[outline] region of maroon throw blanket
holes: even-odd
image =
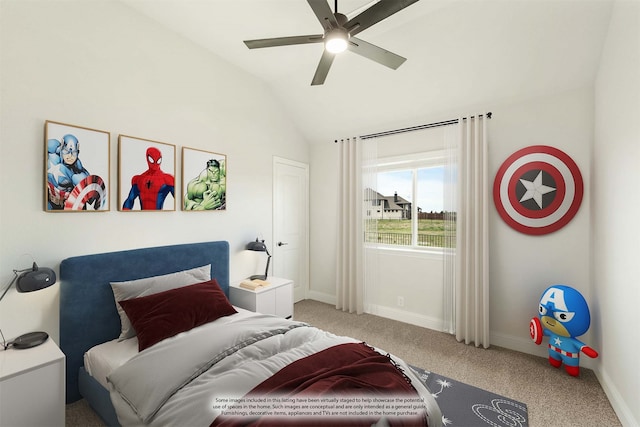
[[[251,390],[237,405],[216,418],[210,427],[249,426],[253,427],[312,426],[370,426],[385,416],[390,426],[427,426],[426,417],[420,397],[406,376],[388,356],[382,355],[364,343],[349,343],[334,346],[290,364]],[[258,416],[261,410],[268,416]]]

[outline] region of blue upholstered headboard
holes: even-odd
[[[66,402],[70,403],[81,398],[78,388],[78,372],[83,363],[83,356],[86,351],[95,345],[117,338],[120,332],[120,321],[110,284],[113,281],[124,281],[171,273],[204,265],[212,264],[211,274],[217,281],[228,297],[229,293],[229,244],[225,241],[218,241],[147,248],[73,257],[62,261],[60,267],[60,346],[66,357]]]

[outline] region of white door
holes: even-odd
[[[309,280],[309,232],[309,211],[308,192],[309,168],[307,164],[276,157],[274,157],[273,214],[274,225],[273,230],[273,276],[291,279],[294,283],[294,302],[305,299]]]

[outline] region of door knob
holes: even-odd
[[[279,247],[282,246],[289,244],[285,242],[278,242],[277,244]]]

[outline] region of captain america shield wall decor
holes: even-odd
[[[581,173],[575,162],[563,151],[549,146],[537,145],[527,147],[515,152],[503,162],[496,175],[493,188],[494,203],[502,219],[515,230],[530,235],[544,235],[558,230],[570,222],[577,212],[582,201],[584,188]]]

